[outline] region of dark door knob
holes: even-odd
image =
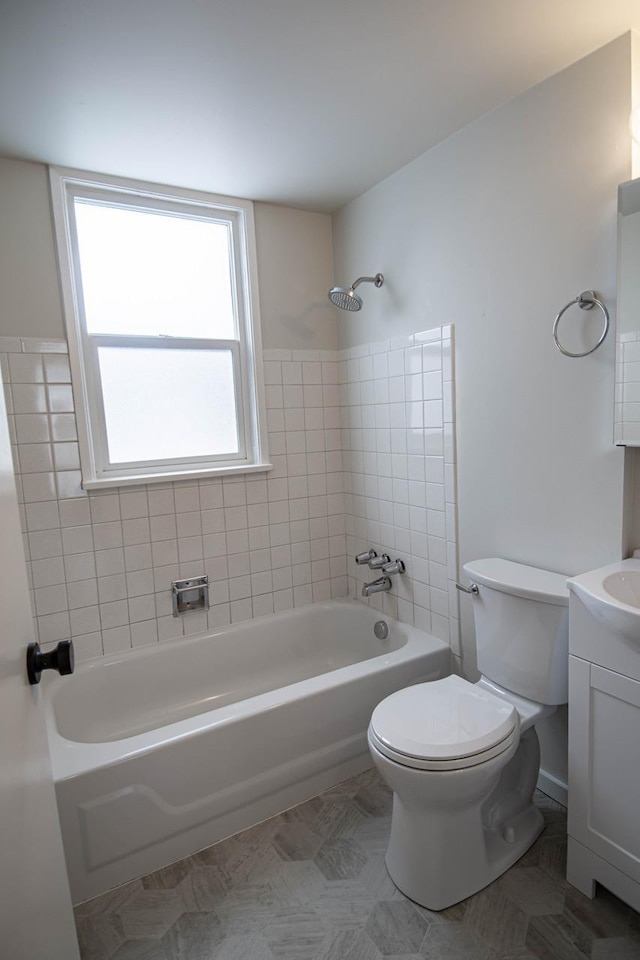
[[[42,670],[51,669],[57,670],[60,675],[68,675],[74,673],[74,655],[73,644],[71,640],[63,640],[58,643],[56,648],[46,653],[42,652],[37,642],[30,643],[27,648],[27,671],[29,683],[33,685],[40,683]]]

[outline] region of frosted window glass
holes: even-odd
[[[158,335],[221,339],[235,339],[237,335],[232,293],[229,224],[156,212],[117,207],[76,198],[74,202],[86,322],[88,333]]]
[[[232,351],[220,351],[100,347],[98,351],[110,462],[117,463],[237,454],[239,450],[238,427],[235,404]]]

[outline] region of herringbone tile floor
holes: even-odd
[[[565,810],[542,794],[536,796],[548,826],[523,859],[489,887],[464,902],[438,914],[416,906],[396,890],[385,871],[384,857],[390,821],[391,793],[372,770],[235,837],[76,908],[76,919],[83,960],[383,960],[635,960],[640,960],[640,916],[602,889],[592,902],[564,882],[566,825]]]

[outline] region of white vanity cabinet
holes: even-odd
[[[595,883],[599,882],[636,909],[640,911],[640,633],[637,642],[627,639],[590,613],[574,591],[570,595],[569,670],[569,838],[567,880],[589,898],[595,894]]]

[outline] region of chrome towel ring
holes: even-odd
[[[594,290],[583,291],[583,292],[563,307],[557,315],[554,321],[553,328],[553,338],[556,346],[561,353],[568,357],[577,358],[585,357],[594,352],[603,342],[608,332],[610,320],[608,310],[602,301],[597,296]],[[592,348],[580,353],[574,353],[565,349],[560,342],[557,334],[559,322],[564,313],[573,305],[577,305],[584,310],[591,310],[595,305],[601,310],[604,320],[604,324],[602,332],[598,340]]]

